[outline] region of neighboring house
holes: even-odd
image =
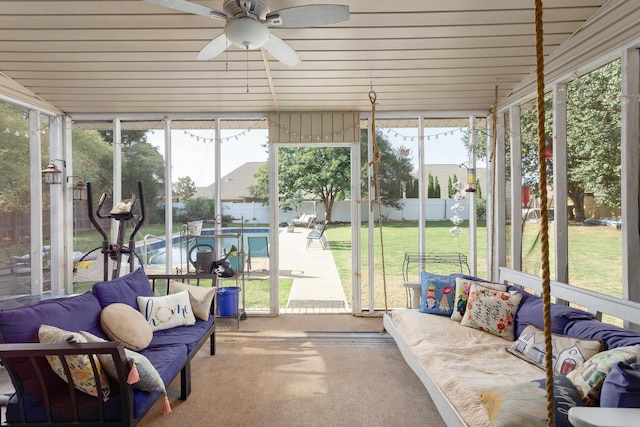
[[[221,178],[221,200],[227,202],[243,202],[262,201],[251,196],[249,188],[255,181],[255,173],[268,162],[247,162]],[[194,198],[215,198],[215,191],[216,187],[215,182],[207,187],[201,187],[197,188]]]
[[[174,191],[172,189],[172,201],[174,204],[177,203],[181,202],[181,201],[178,194]],[[159,200],[159,201],[161,204],[165,204],[166,200],[164,193]]]
[[[267,162],[247,162],[223,177],[221,178],[221,182],[222,201],[231,202],[240,202],[263,201],[253,198],[249,192],[249,188],[255,181],[255,173]],[[447,198],[448,184],[448,178],[456,175],[459,180],[464,183],[466,189],[467,179],[467,170],[458,166],[457,164],[427,164],[424,169],[425,177],[425,185],[428,185],[428,175],[431,174],[438,179],[441,189],[441,198]],[[206,198],[215,198],[215,183],[205,187],[199,187],[193,197]],[[478,168],[476,174],[477,179],[479,180],[483,196],[486,196],[487,188],[486,168]]]

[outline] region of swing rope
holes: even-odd
[[[554,427],[553,370],[553,362],[552,357],[553,353],[551,335],[550,302],[550,279],[549,256],[547,183],[545,150],[546,146],[545,129],[544,80],[543,30],[542,12],[543,12],[542,0],[535,0],[536,63],[538,146],[539,176],[539,184],[541,203],[541,246],[543,314],[545,338],[545,360],[547,405],[548,427]]]
[[[376,136],[375,115],[375,103],[377,96],[372,86],[368,95],[371,103],[371,107],[372,111],[371,116],[371,130],[373,146],[374,151],[372,160],[368,164],[369,167],[374,166],[375,183],[376,191],[376,197],[378,209],[378,217],[380,238],[381,254],[381,260],[383,283],[384,298],[385,314],[388,313],[388,305],[387,292],[386,277],[383,232],[380,185],[380,177],[379,170],[380,154]],[[370,204],[370,212],[373,212],[373,199]]]

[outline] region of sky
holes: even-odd
[[[172,181],[177,182],[178,178],[189,176],[198,187],[209,186],[215,181],[214,164],[214,130],[172,130],[172,165]],[[222,130],[221,163],[221,176],[223,177],[246,162],[267,161],[268,155],[264,145],[267,140],[267,130],[260,129],[248,130],[237,129],[235,130]],[[425,133],[425,164],[460,164],[468,161],[468,154],[462,140],[465,130],[458,128],[426,128]],[[383,134],[391,143],[394,148],[404,147],[409,149],[415,168],[417,168],[418,146],[417,128],[398,128],[396,129],[382,129]],[[164,131],[155,131],[148,135],[148,142],[157,147],[164,157]]]

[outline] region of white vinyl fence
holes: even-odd
[[[257,202],[244,203],[222,202],[223,214],[232,216],[237,220],[243,218],[246,223],[269,223],[269,209],[268,205]],[[454,214],[451,208],[457,202],[452,199],[425,199],[426,219],[435,221],[450,219]],[[406,199],[402,204],[401,210],[383,206],[382,211],[383,217],[388,220],[418,220],[419,210],[419,199]],[[299,217],[303,213],[317,214],[318,220],[322,221],[325,217],[324,205],[320,202],[304,202],[296,211],[280,211],[279,217],[281,222],[288,222],[293,218]],[[350,200],[334,202],[332,220],[336,222],[350,222]],[[458,215],[465,220],[469,220],[469,200],[465,199],[459,202],[464,209]],[[369,220],[369,203],[366,199],[361,204],[363,222]],[[374,220],[378,219],[378,209],[374,206]]]

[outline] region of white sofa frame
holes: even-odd
[[[608,314],[621,319],[627,323],[639,322],[640,316],[640,303],[616,298],[576,287],[568,284],[555,281],[551,281],[550,286],[551,295],[561,300],[570,302],[580,305],[586,310],[595,315],[597,319],[601,319],[603,314]],[[426,372],[421,363],[413,354],[408,346],[403,340],[390,315],[386,313],[383,318],[383,323],[386,330],[395,340],[407,364],[416,374],[426,388],[447,427],[458,426],[468,426],[442,390]],[[537,295],[542,295],[542,278],[501,266],[500,271],[499,282],[527,288]],[[624,419],[636,419],[639,411],[634,408],[615,408],[616,412],[625,411],[628,415],[623,415]],[[610,408],[602,408],[604,412]]]

